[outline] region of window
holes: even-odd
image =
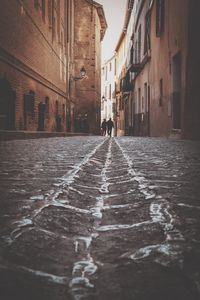
[[[124,102],[123,97],[120,96],[119,99],[119,109],[120,111],[124,110]]]
[[[57,9],[56,7],[57,13],[57,29],[58,41],[60,42],[61,37],[60,34],[60,0],[58,0],[57,3]]]
[[[140,24],[138,31],[138,56],[137,59],[139,63],[141,60],[141,26]]]
[[[109,99],[111,99],[111,84],[109,84]]]
[[[135,91],[134,96],[134,114],[137,114],[138,112],[138,104],[137,91]]]
[[[128,3],[128,9],[131,9],[133,6],[133,1],[129,0]]]
[[[34,113],[35,99],[35,92],[31,90],[26,94],[24,94],[24,111],[30,113]]]
[[[147,109],[147,113],[150,109],[150,87],[148,84],[148,96]]]
[[[52,15],[53,17],[52,10],[52,0],[48,0],[48,14],[49,26],[51,29],[52,25]]]
[[[164,12],[165,4],[165,0],[156,0],[156,36],[159,37],[160,37],[162,33],[164,30],[164,19],[165,15]]]
[[[142,112],[142,108],[141,105],[142,107],[141,102],[141,90],[139,87],[138,92],[138,113],[141,113]]]
[[[144,86],[144,111],[145,113],[148,112],[148,90],[147,83],[145,83]]]
[[[141,113],[145,112],[144,111],[144,97],[142,95],[141,102]]]
[[[145,18],[145,35],[144,39],[145,37],[144,44],[144,53],[145,55],[147,51],[150,50],[151,46],[150,41],[150,27],[151,29],[150,20],[150,13],[147,13],[146,17]]]
[[[52,39],[55,39],[56,35],[56,18],[57,17],[53,16],[52,25]]]
[[[110,61],[110,72],[112,69],[112,63]]]
[[[39,7],[39,0],[34,0],[34,5],[35,9],[38,9]]]
[[[136,40],[135,45],[135,49],[136,49],[134,58],[134,62],[137,63],[138,63],[138,43]]]
[[[114,113],[115,115],[116,111],[116,103],[112,103],[112,113]]]
[[[130,64],[132,64],[133,63],[134,51],[133,47],[132,45],[130,52]]]
[[[65,118],[65,104],[63,104],[62,107],[62,117],[64,121]]]
[[[49,97],[45,97],[45,102],[46,110],[45,111],[48,118],[49,115]]]
[[[55,115],[58,116],[59,112],[59,105],[58,100],[56,100],[55,105]]]
[[[160,89],[160,93],[159,102],[159,106],[162,106],[163,104],[163,79],[160,79],[160,85],[159,83]]]

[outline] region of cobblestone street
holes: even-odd
[[[0,142],[0,178],[1,182],[0,191],[1,195],[0,208],[0,294],[2,300],[80,300],[145,300],[149,299],[160,300],[198,300],[200,295],[200,143],[192,141],[126,137],[116,138],[84,136],[74,137],[10,141]]]

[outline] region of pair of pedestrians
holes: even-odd
[[[112,120],[111,121],[111,117],[107,122],[106,119],[104,119],[101,125],[101,135],[105,136],[106,135],[106,131],[109,137],[110,136],[111,138],[112,133],[112,129],[114,126],[114,124]]]

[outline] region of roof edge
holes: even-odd
[[[103,5],[102,5],[95,1],[91,0],[84,0],[87,2],[91,5],[92,5],[96,8],[100,22],[101,28],[101,42],[103,39],[108,26],[107,23],[104,11]]]
[[[127,29],[131,15],[132,9],[133,9],[133,5],[135,0],[127,0],[126,8],[126,12],[125,15],[123,28],[118,41],[116,46],[115,51],[117,52],[122,41],[124,37],[127,30]]]

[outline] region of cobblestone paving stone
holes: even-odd
[[[195,300],[200,298],[200,198],[200,142],[159,139],[123,137],[119,138],[89,137],[72,137],[34,140],[4,142],[0,144],[1,161],[0,166],[1,193],[0,212],[1,218],[0,237],[0,289],[3,300],[25,299],[34,300],[94,299],[103,300],[145,300],[149,299],[162,300],[188,299]]]

